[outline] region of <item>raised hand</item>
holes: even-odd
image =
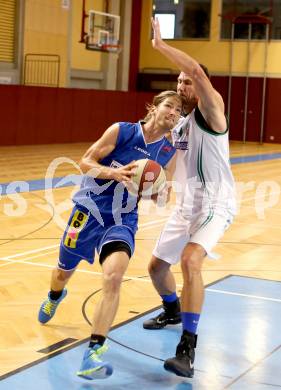
[[[151,22],[153,30],[153,34],[152,45],[155,49],[160,45],[162,41],[160,29],[160,24],[158,18],[151,18]]]

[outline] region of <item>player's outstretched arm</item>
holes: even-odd
[[[133,161],[131,163],[119,168],[113,168],[106,166],[100,164],[99,161],[106,157],[108,155],[115,149],[119,132],[119,124],[115,123],[108,128],[104,133],[86,152],[82,158],[79,164],[81,169],[83,173],[100,179],[105,179],[109,180],[112,179],[121,182],[130,180],[134,173],[134,169],[136,165]]]
[[[160,24],[158,19],[151,18],[151,20],[153,31],[153,35],[152,44],[153,48],[158,50],[164,55],[172,62],[182,71],[191,77],[194,72],[199,71],[200,66],[194,59],[184,52],[173,47],[169,45],[162,39],[160,29]]]
[[[161,38],[159,19],[152,19],[153,36],[152,43],[153,47],[159,51],[173,63],[183,72],[191,78],[195,92],[199,99],[198,106],[209,126],[214,130],[218,132],[224,132],[226,129],[226,121],[224,113],[224,105],[223,100],[219,93],[214,89],[210,81],[197,61],[186,53],[169,45]]]

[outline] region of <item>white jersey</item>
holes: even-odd
[[[197,106],[186,118],[182,118],[172,132],[173,143],[177,150],[177,161],[175,175],[175,184],[174,188],[177,194],[177,207],[183,215],[193,216],[200,212],[211,217],[214,213],[224,215],[226,213],[235,214],[236,210],[234,178],[231,171],[229,159],[229,151],[228,130],[224,133],[217,133],[209,128]]]

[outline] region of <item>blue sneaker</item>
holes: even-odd
[[[48,293],[48,297],[42,304],[39,311],[38,318],[39,322],[43,323],[43,324],[48,322],[54,315],[59,304],[65,297],[67,294],[67,289],[63,289],[63,291],[61,297],[57,300],[51,300],[50,297],[50,293]]]
[[[78,376],[88,380],[97,379],[104,379],[110,376],[113,372],[113,367],[107,362],[103,362],[100,357],[104,353],[108,350],[108,346],[106,345],[101,346],[97,343],[93,348],[89,348],[85,351],[81,367],[77,374]]]

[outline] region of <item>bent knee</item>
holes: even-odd
[[[201,272],[202,265],[203,261],[203,257],[201,256],[199,256],[195,253],[191,253],[187,254],[183,254],[181,258],[181,264],[182,270],[190,274],[192,274]]]
[[[106,289],[114,292],[119,290],[123,279],[123,275],[117,272],[113,272],[109,273],[105,273],[104,276],[104,284]]]
[[[170,268],[170,264],[167,263],[153,256],[148,266],[148,271],[151,277],[158,275],[161,273],[165,273]]]

